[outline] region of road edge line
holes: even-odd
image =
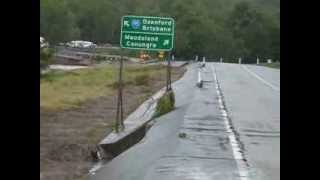
[[[262,77],[250,70],[244,65],[242,65],[242,68],[245,70],[257,79],[261,81],[261,82],[270,87],[274,90],[280,92],[280,88],[273,85],[262,78]]]
[[[227,111],[227,110],[224,99],[221,89],[220,84],[217,78],[217,75],[216,70],[214,65],[212,65],[211,68],[212,69],[215,82],[215,85],[216,91],[218,95],[219,107],[221,111],[223,118],[227,131],[230,145],[232,149],[233,156],[236,162],[239,174],[240,180],[249,180],[249,172],[248,174],[249,165],[246,159],[243,154],[243,146],[241,149],[241,142],[238,136],[238,140],[236,134],[238,134],[235,130],[231,123],[231,119]]]

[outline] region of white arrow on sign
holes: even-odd
[[[124,22],[124,26],[129,27],[130,25],[129,26],[129,21],[125,20]]]
[[[163,44],[164,46],[169,45],[169,40],[167,39],[165,40],[164,40]]]

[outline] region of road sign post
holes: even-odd
[[[172,18],[164,17],[135,16],[123,16],[121,22],[121,27],[120,46],[122,50],[123,48],[128,49],[145,50],[152,51],[170,51],[173,49],[174,39],[174,21]],[[123,62],[123,58],[121,54],[119,73],[118,96],[117,108],[116,121],[116,132],[119,132],[119,128],[124,129],[123,116],[122,94],[123,88],[122,76]],[[171,90],[171,81],[170,52],[168,57],[167,76],[167,91]]]
[[[122,100],[123,94],[123,83],[122,79],[123,63],[123,58],[121,54],[120,61],[119,73],[118,90],[117,108],[116,117],[116,121],[115,128],[116,132],[119,132],[120,128],[122,130],[124,129],[123,114],[123,98]]]
[[[167,92],[171,90],[171,59],[170,61],[171,55],[170,56],[171,52],[170,54],[169,52],[168,57],[167,72],[167,79],[166,90]]]
[[[170,51],[173,49],[174,39],[174,21],[172,18],[164,17],[135,16],[134,16],[123,16],[121,23],[121,33],[120,44],[121,48],[133,49],[142,50],[165,51]],[[171,90],[171,70],[170,66],[171,66],[170,60],[171,58],[170,52],[168,56],[167,73],[167,91]]]

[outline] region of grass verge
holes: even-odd
[[[104,65],[106,66],[85,69],[81,69],[67,72],[63,71],[52,71],[42,76],[40,82],[40,106],[46,109],[55,110],[59,110],[78,106],[90,99],[95,99],[100,96],[112,95],[117,88],[118,84],[118,65]],[[123,76],[124,86],[134,85],[141,86],[148,86],[152,76],[159,75],[163,75],[165,72],[165,68],[159,65],[145,67],[129,66],[124,68]]]
[[[116,117],[117,88],[118,70],[119,66],[115,64],[113,65],[105,65],[93,68],[75,70],[67,72],[63,71],[54,71],[42,76],[40,80],[41,97],[40,102],[40,171],[44,179],[78,179],[85,178],[92,163],[92,152],[94,152],[96,145],[102,138],[112,131]],[[124,75],[123,79],[125,85],[123,95],[124,99],[124,119],[139,106],[143,102],[156,92],[165,86],[166,82],[166,67],[157,65],[153,66],[146,66],[130,64],[124,64]],[[172,81],[179,79],[186,70],[183,68],[172,68]]]
[[[272,63],[262,63],[259,65],[269,67],[271,68],[280,69],[280,62],[276,62]]]

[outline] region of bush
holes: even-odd
[[[98,62],[106,61],[106,58],[102,56],[98,55],[95,57],[95,60]]]
[[[146,85],[148,84],[150,79],[150,75],[148,73],[144,73],[144,74],[137,75],[135,78],[135,84],[138,85]]]
[[[169,93],[170,103],[171,101],[171,106],[174,107],[175,105],[175,96],[173,91],[170,91]]]
[[[170,92],[166,92],[159,100],[157,104],[156,109],[155,116],[153,117],[158,117],[169,112],[174,109],[174,105],[175,101],[174,99],[174,95],[173,91],[168,91]]]

